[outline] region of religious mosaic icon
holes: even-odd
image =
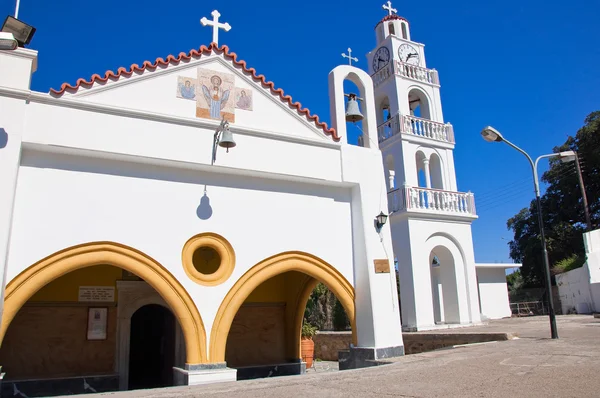
[[[197,80],[192,78],[185,77],[179,76],[178,78],[177,93],[177,97],[179,98],[191,100],[196,100],[196,92]]]
[[[253,110],[253,105],[252,90],[248,89],[235,88],[235,108],[244,110],[251,111]]]
[[[200,118],[205,118],[219,120],[224,119],[230,122],[235,122],[234,75],[198,68],[198,90],[196,101],[196,116]]]
[[[380,47],[376,52],[373,57],[373,72],[377,72],[388,64],[390,60],[390,52],[388,48],[386,47]]]

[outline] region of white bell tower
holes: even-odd
[[[444,122],[440,96],[440,84],[437,70],[427,68],[423,44],[411,40],[410,22],[396,14],[389,1],[382,7],[389,13],[375,26],[377,45],[367,56],[370,74],[374,85],[378,143],[382,153],[388,187],[388,200],[394,252],[398,262],[401,296],[402,323],[405,330],[421,330],[480,322],[478,291],[471,231],[471,223],[476,217],[473,194],[458,192],[453,157],[455,142],[452,124]]]

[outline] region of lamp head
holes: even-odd
[[[503,141],[503,137],[501,133],[497,130],[491,126],[486,126],[481,132],[483,139],[489,142],[499,142]]]
[[[557,154],[562,163],[567,163],[572,162],[576,160],[576,153],[573,151],[564,151]]]
[[[30,43],[32,38],[35,34],[36,28],[21,21],[9,15],[5,20],[0,30],[1,31],[7,33],[12,33],[13,37],[18,43],[19,46],[24,47]]]
[[[379,215],[376,218],[376,226],[379,231],[383,226],[384,226],[387,221],[388,215],[385,214],[381,211]]]

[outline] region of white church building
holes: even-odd
[[[478,324],[484,319],[511,316],[504,273],[509,264],[475,264],[471,224],[476,218],[474,194],[458,192],[453,155],[454,129],[443,120],[438,72],[426,66],[423,45],[411,40],[409,22],[395,14],[388,1],[386,17],[376,25],[376,47],[368,54],[369,72],[350,65],[337,66],[329,75],[331,128],[219,42],[219,34],[230,29],[216,10],[203,24],[213,26],[213,42],[207,46],[99,75],[43,93],[30,90],[31,77],[37,67],[37,51],[23,48],[0,52],[0,256],[2,297],[0,339],[0,365],[6,374],[3,387],[32,396],[68,391],[88,392],[229,381],[238,379],[303,373],[304,363],[300,353],[301,328],[307,300],[318,282],[324,283],[342,303],[352,327],[353,340],[343,368],[363,367],[370,361],[404,355],[402,329],[409,331]],[[348,144],[346,124],[360,104],[362,137],[359,146]],[[350,80],[360,89],[358,104],[344,92],[344,80]],[[399,270],[400,297],[396,289],[395,261]]]

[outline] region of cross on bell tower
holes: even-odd
[[[230,23],[219,23],[219,18],[221,15],[217,10],[213,10],[211,14],[213,18],[212,22],[205,17],[203,17],[200,21],[203,26],[213,26],[213,36],[212,43],[215,43],[218,47],[218,37],[219,29],[224,29],[227,33],[231,28]]]
[[[389,15],[394,15],[392,14],[397,13],[397,9],[392,8],[392,4],[391,1],[388,0],[387,3],[382,6],[383,9],[388,11]]]
[[[349,63],[350,67],[352,65],[352,61],[358,62],[358,58],[354,57],[352,57],[352,52],[351,48],[348,48],[348,55],[347,55],[344,53],[342,53],[342,57],[347,58],[348,58]]]

